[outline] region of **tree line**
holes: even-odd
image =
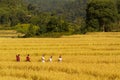
[[[47,34],[48,36],[53,33],[56,33],[53,35],[59,34],[60,36],[61,32],[63,34],[68,33],[66,34],[85,33],[89,31],[106,31],[104,32],[111,31],[120,31],[120,0],[0,0],[0,29],[14,29],[27,35],[24,36],[27,37],[38,36],[42,35]]]

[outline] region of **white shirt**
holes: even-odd
[[[42,59],[42,62],[45,62],[45,57],[40,58]]]
[[[59,60],[61,63],[62,59],[63,58],[58,58],[58,62]]]
[[[52,58],[50,58],[49,61],[52,62]]]

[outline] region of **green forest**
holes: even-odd
[[[63,35],[68,34],[66,35],[77,34],[83,34],[87,32],[102,32],[100,31],[109,32],[116,32],[120,31],[120,0],[0,0],[0,29],[13,29],[25,34],[25,37],[44,36],[54,36]]]

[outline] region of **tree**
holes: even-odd
[[[0,25],[6,26],[6,25],[10,27],[13,26],[14,26],[19,23],[27,23],[28,21],[28,15],[27,17],[28,13],[27,6],[26,8],[23,4],[23,1],[21,0],[16,0],[18,1],[14,0],[1,0],[0,3]]]
[[[116,0],[117,7],[118,13],[118,19],[120,22],[120,0]]]
[[[116,0],[117,8],[119,15],[120,13],[120,0]]]
[[[35,26],[31,24],[28,28],[28,30],[26,34],[25,33],[25,37],[31,37],[37,35],[38,31],[39,31],[39,27],[37,26]]]
[[[115,1],[111,0],[91,0],[87,5],[86,14],[87,12],[86,16],[86,20],[87,28],[89,31],[111,31],[110,28],[109,24],[110,26],[110,24],[115,22],[117,19],[117,14],[118,16],[117,11]],[[93,30],[90,30],[91,29]]]

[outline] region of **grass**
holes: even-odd
[[[60,38],[0,38],[0,80],[50,80],[120,80],[120,36],[119,38],[120,33],[98,33],[92,34],[94,33],[89,33],[86,35],[79,35],[67,36],[63,36]],[[52,63],[48,62],[43,63],[39,61],[41,58],[41,54],[45,54],[45,58],[48,59],[52,54],[53,56],[53,61]],[[21,62],[16,62],[15,59],[16,54],[21,54]],[[63,58],[63,63],[61,63],[57,62],[58,57],[61,53]],[[31,62],[25,62],[25,58],[27,54],[30,54]],[[115,34],[117,35],[112,35]]]
[[[12,38],[23,37],[25,35],[21,33],[16,32],[18,31],[12,30],[0,30],[0,38]]]

